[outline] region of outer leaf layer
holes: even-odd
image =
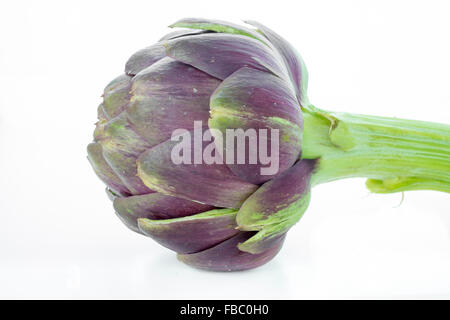
[[[127,113],[134,129],[152,146],[165,141],[170,138],[173,131],[177,129],[193,130],[194,121],[202,121],[206,126],[209,116],[209,100],[216,87],[220,84],[219,80],[203,72],[185,64],[166,57],[142,71],[134,77],[132,88],[132,99]]]
[[[198,29],[208,30],[216,32],[223,33],[233,34],[251,37],[264,43],[266,40],[259,33],[252,29],[232,23],[224,21],[198,18],[186,18],[178,21],[171,25],[170,27],[176,27]]]
[[[105,112],[105,116],[109,119],[113,118],[120,114],[127,106],[130,98],[131,82],[131,77],[125,75],[121,75],[109,83],[106,87],[104,91],[103,98],[103,111]]]
[[[271,246],[273,241],[283,234],[300,219],[308,206],[310,198],[310,180],[315,164],[315,160],[301,160],[291,168],[272,180],[267,182],[246,200],[240,209],[236,219],[241,230],[262,230],[248,241],[241,245],[240,249],[253,253],[257,253],[262,251]]]
[[[192,132],[187,139],[191,142],[193,150],[190,163],[175,164],[172,160],[171,155],[173,149],[179,142],[169,140],[154,147],[147,151],[138,158],[138,175],[148,187],[162,193],[219,207],[234,208],[239,208],[245,199],[258,188],[256,185],[244,181],[235,176],[224,164],[206,164],[204,161],[200,164],[194,164],[194,157],[197,150],[201,155],[208,142],[205,142],[197,148],[194,142],[194,135]]]
[[[236,161],[232,164],[227,163],[232,172],[236,175],[243,178],[252,183],[259,184],[269,180],[292,166],[300,158],[302,129],[303,122],[300,108],[294,94],[283,80],[267,72],[248,68],[242,68],[223,81],[211,97],[211,118],[208,123],[210,127],[221,131],[225,141],[223,146],[225,158],[229,155],[235,155],[245,151],[245,160],[243,164]],[[246,141],[244,150],[242,150],[237,142],[230,144],[227,138],[227,129],[243,129],[249,133],[254,132],[255,141]],[[260,163],[261,145],[266,146],[268,150],[267,155],[271,152],[272,143],[276,143],[280,146],[274,148],[271,158],[279,161],[275,173],[268,175],[261,171],[261,167],[268,167],[268,163]],[[250,146],[254,147],[253,151],[259,151],[257,163],[252,164],[250,156],[251,150]],[[276,132],[275,138],[272,142],[272,136]]]
[[[168,41],[164,43],[167,55],[179,61],[193,66],[215,77],[223,80],[237,70],[245,66],[265,71],[268,70],[278,75],[283,75],[282,68],[279,63],[274,57],[271,49],[260,42],[245,36],[225,34],[221,33],[213,33],[200,35],[193,37],[183,37]]]
[[[176,30],[174,31],[169,33],[164,36],[158,41],[162,42],[161,41],[169,40],[181,37],[188,36],[197,35],[205,33],[207,33],[210,31],[200,30]]]
[[[139,232],[137,219],[142,218],[146,218],[154,220],[177,218],[199,213],[213,209],[213,206],[206,205],[183,199],[157,193],[153,193],[149,194],[117,198],[114,199],[114,207],[121,220],[131,229]]]
[[[161,220],[139,219],[138,222],[140,230],[145,234],[151,237],[158,242],[168,248],[182,254],[198,252],[206,249],[220,243],[238,233],[235,222],[235,216],[237,211],[229,209],[219,209],[210,211],[187,217],[167,220]]]
[[[107,123],[99,136],[97,136],[97,141],[102,144],[103,150],[103,155],[106,161],[129,190],[134,194],[145,194],[151,192],[136,175],[137,171],[136,160],[139,155],[151,146],[141,138],[136,133],[131,127],[124,112],[118,116]]]
[[[289,43],[276,33],[274,31],[259,23],[254,21],[246,21],[247,23],[257,27],[262,33],[280,53],[287,67],[291,80],[295,87],[298,99],[302,106],[307,106],[309,103],[307,96],[308,75],[306,67],[299,53]]]
[[[284,237],[279,239],[278,243],[269,249],[259,254],[253,254],[242,251],[238,249],[237,245],[253,236],[254,232],[241,232],[233,237],[209,249],[193,254],[182,254],[178,255],[179,260],[194,267],[211,271],[237,271],[255,268],[264,264],[271,260],[276,255],[280,249],[284,240]]]
[[[162,45],[162,43],[157,43],[153,45],[138,51],[130,57],[126,64],[125,69],[125,73],[128,75],[134,76],[142,70],[152,65],[152,64],[165,57],[165,49]]]
[[[97,143],[90,143],[87,148],[88,154],[88,159],[97,175],[106,185],[117,193],[124,194],[122,195],[130,194],[130,191],[125,187],[123,183],[111,168],[108,164],[103,157],[101,144]]]

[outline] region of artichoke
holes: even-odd
[[[301,217],[309,204],[311,187],[320,183],[351,177],[368,177],[367,186],[371,191],[382,193],[424,189],[450,192],[450,130],[448,125],[416,121],[327,112],[311,105],[306,95],[308,76],[302,59],[291,45],[270,29],[256,22],[248,22],[250,28],[226,22],[201,19],[182,19],[170,27],[182,28],[165,36],[159,42],[135,53],[126,63],[125,72],[107,85],[100,105],[93,143],[88,145],[88,158],[97,175],[105,184],[117,215],[129,229],[152,238],[177,253],[179,260],[198,268],[217,271],[243,270],[257,267],[269,261],[279,252],[288,231]],[[270,150],[270,163],[263,157],[252,159],[251,141]],[[175,162],[173,156],[181,139],[192,147],[192,152],[182,151],[182,158],[193,161]],[[242,147],[229,142],[240,137],[228,135],[230,129],[244,132],[243,141],[250,141]],[[215,161],[197,159],[207,151]],[[243,155],[239,161],[224,161]],[[255,135],[245,135],[252,129]],[[273,164],[276,170],[267,170]]]

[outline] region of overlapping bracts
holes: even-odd
[[[107,186],[107,190],[119,218],[132,230],[150,237],[179,254],[179,260],[196,267],[218,271],[242,270],[257,267],[271,260],[280,249],[289,228],[299,220],[309,203],[311,174],[314,169],[314,160],[300,160],[303,123],[301,109],[307,102],[307,73],[301,58],[285,40],[263,25],[251,22],[257,29],[224,22],[201,19],[183,19],[170,27],[182,28],[163,37],[158,43],[137,52],[126,62],[125,73],[106,86],[99,108],[94,140],[88,147],[88,157],[97,175]],[[262,163],[250,164],[174,164],[170,159],[174,143],[170,138],[175,129],[194,130],[194,121],[202,121],[204,130],[213,129],[223,132],[227,129],[276,129],[280,131],[279,152],[279,169],[274,175],[261,175]],[[229,151],[225,147],[220,151],[224,157]]]

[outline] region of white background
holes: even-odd
[[[94,174],[86,158],[86,146],[92,139],[97,106],[104,86],[123,70],[125,61],[135,51],[155,42],[167,31],[166,26],[183,17],[202,17],[238,21],[245,19],[259,20],[289,40],[302,54],[310,73],[309,98],[314,105],[325,109],[418,119],[450,123],[450,5],[448,1],[210,1],[3,1],[0,9],[0,298],[211,298],[267,298],[280,299],[305,298],[450,298],[450,196],[437,192],[408,192],[402,204],[400,194],[382,195],[369,194],[361,178],[322,185],[313,190],[311,205],[301,222],[291,230],[281,253],[271,263],[252,271],[237,273],[217,273],[198,271],[178,262],[174,254],[150,240],[126,229],[115,216],[102,184]]]

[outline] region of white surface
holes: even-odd
[[[165,26],[182,17],[197,16],[229,20],[252,19],[261,21],[288,39],[303,55],[310,73],[310,99],[316,106],[334,110],[419,119],[450,123],[450,18],[449,1],[253,1],[129,1],[7,1],[0,5],[0,167],[0,298],[296,298],[450,298],[450,196],[439,192],[409,192],[400,206],[401,195],[368,195],[362,179],[337,182],[314,188],[311,205],[301,222],[292,229],[282,251],[271,263],[252,271],[228,274],[197,271],[177,262],[174,254],[155,243],[126,229],[115,216],[102,184],[95,176],[86,159],[85,147],[91,141],[100,95],[105,84],[122,72],[125,61],[133,52],[158,40],[167,30]]]

